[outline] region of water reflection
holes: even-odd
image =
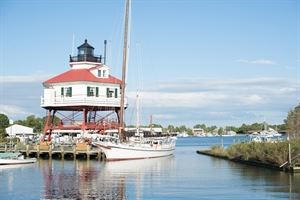
[[[251,184],[251,189],[254,192],[258,190],[263,190],[267,192],[275,197],[282,197],[292,199],[300,199],[300,174],[291,174],[284,172],[282,172],[275,170],[268,169],[260,167],[249,166],[242,164],[229,161],[222,160],[214,158],[210,158],[212,163],[216,167],[224,167],[230,170],[230,174],[234,177],[238,175],[245,183],[243,184]]]
[[[145,175],[146,176],[154,179],[160,176],[160,172],[172,168],[174,157],[165,157],[165,158],[138,160],[131,161],[109,162],[105,163],[94,161],[62,161],[42,160],[38,163],[44,180],[44,188],[41,197],[47,199],[67,198],[76,199],[143,199],[143,188]]]

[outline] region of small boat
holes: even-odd
[[[9,165],[24,164],[35,163],[36,161],[36,159],[35,158],[25,159],[24,160],[24,156],[19,153],[0,153],[0,165]]]

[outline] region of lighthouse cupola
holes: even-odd
[[[77,49],[78,49],[78,56],[87,57],[93,57],[94,55],[94,47],[93,47],[89,44],[87,42],[87,38],[84,43],[85,44],[80,45]]]
[[[78,51],[78,55],[76,56],[70,56],[70,63],[77,62],[92,62],[101,63],[102,57],[103,56],[95,56],[94,53],[94,47],[89,44],[86,38],[84,42],[84,43],[78,47],[77,46]]]

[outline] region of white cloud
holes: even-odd
[[[186,79],[166,81],[159,82],[159,87],[155,90],[143,91],[140,95],[142,105],[148,107],[171,108],[175,109],[180,108],[191,108],[204,109],[208,108],[215,109],[217,108],[222,110],[227,109],[248,109],[246,108],[258,109],[272,105],[281,104],[284,102],[291,102],[286,99],[292,99],[297,95],[297,91],[300,89],[295,80],[280,78],[258,77],[260,78],[238,79]],[[130,99],[135,99],[135,92],[128,92],[127,94]]]
[[[237,62],[250,64],[263,65],[278,65],[276,62],[268,59],[263,59],[251,60],[243,59],[239,59],[235,61]]]
[[[39,82],[43,82],[51,77],[51,75],[47,74],[34,74],[30,75],[14,75],[0,76],[0,83],[26,83]]]
[[[176,116],[169,114],[154,114],[153,117],[156,121],[156,119],[161,120],[169,120],[177,118],[176,117]]]
[[[13,119],[18,118],[21,116],[35,115],[34,114],[34,113],[26,111],[27,110],[23,108],[18,106],[12,105],[5,105],[1,104],[0,107],[0,113],[2,113],[8,116],[8,118],[15,118]]]

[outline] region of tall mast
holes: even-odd
[[[122,75],[121,92],[121,96],[120,121],[120,139],[121,141],[125,141],[126,137],[125,139],[124,120],[124,110],[125,96],[126,72],[127,57],[128,37],[129,16],[130,0],[126,0],[125,22],[124,37],[123,55],[122,70]]]
[[[140,133],[140,121],[139,114],[140,116],[139,111],[139,92],[137,89],[136,100],[136,132],[138,136]]]

